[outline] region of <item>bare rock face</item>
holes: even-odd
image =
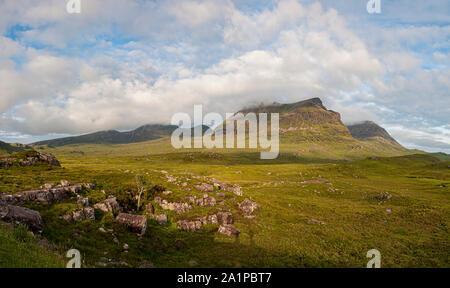
[[[30,230],[36,233],[40,234],[43,229],[43,222],[39,212],[30,209],[17,206],[10,205],[0,206],[0,220],[16,223],[20,223],[27,226]]]
[[[217,219],[219,224],[222,225],[232,224],[234,223],[234,219],[231,212],[218,212],[217,215]]]
[[[197,221],[181,220],[177,222],[177,225],[178,229],[191,232],[202,229],[202,225],[201,221]]]
[[[237,236],[241,233],[240,232],[238,229],[231,225],[221,225],[218,230],[218,233],[223,234],[229,236]]]
[[[245,215],[249,216],[256,210],[260,210],[260,208],[258,204],[246,198],[244,201],[239,204],[239,209],[242,210]]]
[[[120,213],[116,218],[117,221],[125,225],[129,228],[135,233],[137,233],[141,235],[144,235],[147,227],[147,217],[145,216],[139,215],[135,215],[124,213]]]
[[[200,184],[198,184],[194,186],[198,191],[205,192],[210,192],[214,191],[214,186],[210,184],[204,183]]]

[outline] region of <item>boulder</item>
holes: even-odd
[[[154,219],[161,225],[165,225],[167,223],[168,219],[167,214],[150,214],[149,216]]]
[[[221,225],[218,230],[218,233],[223,234],[229,236],[237,236],[241,233],[240,232],[238,229],[231,225]]]
[[[146,230],[147,224],[147,217],[145,216],[139,215],[135,215],[124,213],[120,213],[116,218],[117,221],[125,225],[132,230],[132,231],[141,235],[144,235]]]
[[[52,183],[46,183],[40,188],[45,189],[49,190],[47,189],[53,189],[55,185]]]
[[[214,191],[214,186],[210,184],[204,183],[200,184],[198,184],[194,186],[198,191],[205,192],[210,192]]]
[[[202,228],[202,224],[200,220],[194,221],[185,220],[181,220],[177,222],[177,225],[178,229],[191,232],[198,230],[199,230]]]
[[[71,223],[73,221],[73,217],[70,215],[62,215],[64,216],[60,216],[60,218],[68,222],[69,223]]]
[[[43,231],[43,222],[39,212],[30,209],[17,206],[9,205],[0,206],[0,218],[1,220],[15,223],[19,223],[25,225],[32,231],[39,234]]]
[[[70,182],[66,180],[61,180],[60,182],[62,187],[68,187],[70,184]]]
[[[175,211],[178,214],[182,214],[189,210],[191,210],[193,207],[187,203],[168,202],[167,200],[161,200],[159,203],[160,206],[165,210]]]
[[[220,225],[234,224],[234,219],[231,212],[218,212],[217,215],[217,220]]]
[[[98,203],[94,205],[94,208],[102,211],[106,213],[108,212],[113,213],[116,211],[121,211],[121,208],[117,201],[116,197],[112,196],[110,196],[102,202]]]
[[[243,211],[244,214],[248,216],[252,214],[255,210],[260,210],[260,208],[258,204],[246,198],[244,201],[239,204],[239,209]]]
[[[207,206],[214,207],[216,204],[216,199],[206,194],[204,194],[202,198],[196,196],[192,196],[188,197],[188,200],[192,203],[198,206]]]
[[[388,200],[392,198],[392,195],[386,192],[387,193],[383,193],[374,197],[375,199],[380,200]]]
[[[87,207],[83,209],[86,219],[88,219],[92,221],[95,221],[95,212],[94,208],[90,207]]]
[[[77,204],[82,205],[84,207],[88,207],[89,205],[89,199],[78,195]]]

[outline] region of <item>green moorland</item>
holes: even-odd
[[[147,181],[148,194],[144,196],[144,205],[152,201],[151,191],[157,184],[174,193],[162,197],[172,202],[186,202],[186,195],[203,195],[199,192],[182,190],[179,186],[167,181],[162,169],[192,187],[198,180],[193,175],[213,177],[223,182],[242,185],[243,197],[226,192],[226,206],[197,208],[181,215],[168,211],[169,223],[162,226],[150,219],[146,234],[140,237],[114,221],[113,216],[96,211],[96,222],[85,221],[69,224],[58,217],[79,208],[75,200],[51,205],[28,204],[28,207],[40,211],[44,221],[43,237],[62,251],[75,248],[81,251],[83,267],[99,267],[103,263],[124,261],[132,267],[138,267],[145,262],[153,263],[154,267],[190,267],[189,262],[195,261],[194,267],[366,267],[366,251],[377,248],[382,254],[382,267],[450,267],[449,259],[450,243],[449,231],[450,209],[450,164],[427,154],[413,154],[418,151],[383,150],[385,146],[375,141],[359,141],[349,149],[346,142],[331,145],[314,143],[281,145],[282,154],[275,160],[260,160],[258,152],[249,150],[173,150],[167,138],[147,142],[119,145],[73,145],[39,150],[53,153],[61,162],[62,168],[41,165],[29,167],[16,166],[0,170],[0,192],[14,193],[19,191],[38,188],[45,183],[58,183],[62,178],[73,182],[91,182],[97,185],[96,189],[82,192],[90,199],[91,205],[113,194],[129,210],[136,209],[136,175],[143,175]],[[217,227],[211,226],[197,232],[184,232],[176,229],[176,220],[191,219],[214,212],[220,208],[231,211],[235,218],[235,226],[242,232],[238,239],[216,233]],[[35,260],[34,247],[24,249],[22,244],[2,240],[13,238],[0,229],[0,244],[1,258],[20,259],[15,262],[0,261],[0,266],[58,266],[58,260],[41,262]],[[236,205],[246,198],[251,198],[262,207],[255,219],[246,219]],[[385,193],[392,195],[392,199],[378,200],[374,197]],[[308,224],[311,219],[321,220],[324,224]],[[123,248],[124,242],[130,246],[127,253]],[[154,205],[158,214],[163,212],[158,205]],[[393,157],[366,157],[373,155],[385,155]],[[112,241],[116,236],[120,243]],[[107,233],[99,231],[102,226]]]

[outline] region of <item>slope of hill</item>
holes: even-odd
[[[16,146],[14,146],[10,144],[0,141],[0,155],[4,154],[8,154],[16,152],[19,152],[24,150],[24,148]]]
[[[152,140],[171,135],[172,131],[178,127],[170,125],[144,125],[134,130],[125,132],[120,132],[115,130],[103,131],[93,133],[79,136],[61,138],[33,143],[35,145],[42,146],[44,145],[56,147],[74,144],[121,144],[142,142]]]
[[[354,138],[361,140],[366,140],[370,138],[376,137],[380,137],[391,142],[398,144],[398,143],[386,130],[375,123],[371,121],[363,121],[365,122],[349,125],[347,125],[347,127]]]

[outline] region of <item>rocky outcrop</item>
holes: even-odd
[[[159,223],[157,224],[164,225],[168,222],[168,219],[167,214],[148,214],[148,216],[154,219]]]
[[[202,184],[198,184],[194,186],[198,191],[205,192],[210,192],[214,191],[214,186],[210,184],[204,183],[200,183]]]
[[[200,217],[199,220],[202,224],[203,225],[212,224],[216,224],[218,223],[218,219],[217,215],[213,214],[214,215],[203,216],[205,217]]]
[[[95,221],[95,211],[93,208],[89,207],[85,207],[84,209],[78,210],[72,212],[72,219],[70,219],[70,215],[66,215],[62,216],[62,218],[69,222],[71,222],[71,220],[76,221],[76,222],[86,220]]]
[[[187,203],[168,202],[167,200],[163,199],[160,197],[155,197],[154,201],[155,201],[156,204],[158,204],[165,210],[175,211],[178,214],[182,214],[189,210],[191,210],[193,207]]]
[[[234,224],[234,219],[231,212],[218,212],[217,215],[217,220],[220,225]]]
[[[9,205],[0,206],[0,219],[4,221],[15,223],[19,223],[25,225],[32,231],[39,234],[43,231],[43,222],[39,212],[29,209],[17,206]]]
[[[118,202],[117,201],[116,197],[112,196],[110,196],[102,202],[100,202],[94,205],[94,208],[102,211],[106,213],[111,212],[109,213],[113,213],[117,211],[122,211],[122,210]]]
[[[241,233],[240,232],[238,229],[231,225],[221,225],[218,230],[218,233],[223,234],[229,236],[237,236]]]
[[[247,216],[248,216],[252,215],[255,210],[260,210],[260,208],[258,204],[246,198],[244,201],[239,204],[239,209]]]
[[[51,154],[42,153],[34,151],[30,151],[30,156],[27,157],[23,159],[17,158],[9,158],[1,159],[0,164],[0,168],[4,168],[12,166],[14,163],[18,163],[21,166],[31,166],[36,164],[40,162],[45,162],[53,166],[61,167],[60,163],[56,158],[56,157]]]
[[[144,235],[147,227],[147,217],[145,216],[139,215],[135,215],[124,213],[120,213],[116,218],[117,221],[125,225],[132,231],[141,235]]]
[[[78,193],[82,190],[83,184],[69,184],[66,186],[60,186],[53,188],[49,189],[45,189],[25,191],[19,192],[13,195],[9,194],[0,194],[0,201],[12,205],[29,201],[50,203],[61,202],[71,197],[74,193]]]
[[[192,196],[188,197],[188,200],[192,203],[198,206],[207,206],[214,207],[216,204],[216,199],[212,197],[207,194],[204,194],[202,198],[200,198],[196,196]]]
[[[178,229],[191,232],[199,230],[202,228],[202,222],[198,220],[197,221],[181,220],[177,222],[177,225]]]

